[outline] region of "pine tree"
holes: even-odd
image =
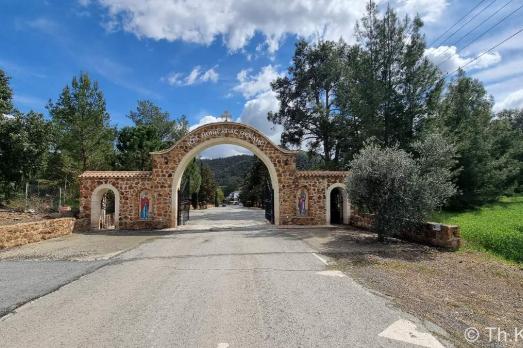
[[[13,109],[13,104],[12,102],[13,94],[9,84],[10,79],[2,69],[0,69],[0,117],[6,114],[10,114]]]
[[[170,116],[168,112],[164,111],[150,100],[139,100],[135,111],[131,111],[128,116],[135,124],[137,126],[150,126],[155,129],[160,139],[163,143],[161,148],[167,148],[188,132],[188,122],[184,115],[176,120],[170,119]]]
[[[451,207],[460,209],[473,206],[496,199],[509,188],[509,177],[514,175],[509,163],[501,156],[497,152],[495,144],[497,140],[495,132],[491,132],[492,111],[493,101],[487,94],[481,82],[466,76],[461,70],[448,87],[448,91],[441,102],[437,117],[432,121],[438,131],[445,135],[449,142],[455,144],[457,150],[459,174],[457,178],[458,193],[451,201]]]
[[[335,168],[339,166],[340,147],[339,141],[345,133],[344,121],[336,104],[337,90],[340,79],[341,67],[344,63],[344,54],[346,45],[342,42],[322,41],[316,44],[310,44],[301,39],[296,45],[293,62],[288,71],[288,76],[279,78],[271,84],[272,88],[280,103],[279,111],[269,113],[268,118],[273,123],[283,125],[284,129],[281,141],[283,145],[300,146],[305,143],[308,147],[309,151],[317,153],[323,158],[325,168]]]
[[[133,127],[124,127],[118,131],[116,146],[117,151],[116,156],[116,165],[119,169],[128,170],[139,170],[143,171],[152,169],[152,162],[150,152],[160,150],[164,144],[156,128],[150,125],[140,125]]]
[[[357,43],[349,49],[346,67],[343,72],[344,77],[338,92],[338,101],[344,111],[344,115],[349,121],[348,131],[354,144],[347,154],[349,158],[362,147],[367,138],[373,137],[381,144],[387,146],[399,145],[400,147],[408,149],[411,143],[419,137],[425,122],[433,112],[438,102],[442,87],[440,72],[424,55],[426,45],[421,30],[423,23],[420,18],[400,20],[393,9],[388,7],[382,18],[378,16],[376,4],[371,1],[367,7],[367,14],[356,27],[356,35]]]
[[[92,82],[87,73],[81,73],[79,77],[74,77],[70,86],[66,86],[55,103],[50,101],[47,107],[58,135],[57,148],[71,158],[78,172],[95,169],[97,170],[109,168],[111,164],[113,153],[113,142],[115,135],[115,130],[109,125],[110,117],[106,110],[105,100],[102,92],[99,88],[97,82]]]

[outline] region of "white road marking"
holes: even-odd
[[[327,270],[329,271],[324,271],[316,272],[317,274],[326,276],[337,277],[344,277],[346,276],[343,272],[335,270]]]
[[[326,265],[330,264],[329,263],[329,262],[315,253],[312,253],[315,257],[319,259],[320,261]]]
[[[428,332],[424,332],[418,331],[415,324],[407,320],[403,319],[399,319],[388,327],[382,332],[378,336],[391,339],[429,348],[445,348],[442,344]]]
[[[229,344],[227,343],[218,343],[217,348],[228,348],[229,346]]]

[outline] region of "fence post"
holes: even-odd
[[[26,182],[25,189],[25,211],[28,211],[29,209],[28,194],[29,188],[29,184],[30,183]]]
[[[65,178],[64,189],[64,203],[67,204],[66,198],[67,192],[67,177]]]

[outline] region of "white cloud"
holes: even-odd
[[[273,91],[266,91],[246,101],[241,116],[234,121],[253,126],[265,135],[276,144],[279,144],[283,127],[279,125],[275,125],[267,120],[267,115],[269,111],[277,111],[279,107],[279,103]],[[223,121],[221,118],[211,115],[205,115],[200,118],[197,124],[192,125],[190,128],[191,131],[203,125]],[[220,150],[212,150],[212,154],[206,153],[209,158],[221,157],[226,151],[222,149]],[[230,156],[238,153],[227,150]]]
[[[259,73],[255,75],[249,75],[250,70],[248,69],[241,70],[237,75],[237,80],[240,82],[233,89],[233,90],[242,94],[245,98],[249,98],[268,91],[271,90],[271,82],[282,75],[282,73],[278,73],[273,65],[268,65],[263,67]]]
[[[519,89],[509,94],[500,102],[495,104],[494,109],[495,112],[500,111],[504,109],[519,108],[523,108],[523,89]]]
[[[447,8],[448,4],[447,0],[398,0],[396,3],[396,10],[401,13],[414,14],[419,13],[423,20],[428,23],[432,22],[436,22],[441,16],[445,9]]]
[[[185,79],[185,85],[191,85],[195,83],[198,79],[201,73],[200,71],[200,67],[198,66],[196,66],[189,74]]]
[[[278,110],[279,106],[279,102],[274,92],[270,91],[267,91],[246,102],[243,110],[240,116],[240,122],[251,125],[259,130],[271,139],[274,143],[279,144],[281,134],[284,128],[280,125],[276,125],[268,121],[267,114],[272,111],[273,112]]]
[[[216,82],[218,81],[219,75],[214,68],[212,68],[208,70],[201,75],[201,80],[207,82],[207,81]]]
[[[206,124],[218,122],[223,122],[223,119],[210,115],[206,115],[201,117],[198,123],[191,126],[190,126],[189,130],[191,131],[197,128]]]
[[[251,74],[251,70],[243,69],[237,75],[238,84],[233,89],[234,91],[242,94],[247,99],[240,117],[240,122],[251,125],[259,130],[277,144],[280,142],[280,136],[283,128],[268,121],[267,114],[278,110],[279,106],[279,102],[271,88],[270,83],[284,74],[277,71],[275,67],[271,65],[267,65],[260,70],[257,74]]]
[[[504,60],[503,64],[499,64],[492,67],[472,74],[477,78],[484,82],[494,81],[498,81],[513,77],[519,75],[523,74],[523,71],[520,70],[523,65],[523,55],[516,57],[510,57]]]
[[[21,23],[17,23],[17,27],[20,28],[24,26],[27,28],[36,30],[52,35],[57,35],[61,32],[59,24],[48,18],[42,17],[34,19]]]
[[[451,73],[460,67],[462,67],[472,61],[476,57],[463,57],[457,52],[457,48],[454,46],[440,46],[435,48],[433,47],[426,49],[425,56],[435,64],[439,66],[444,73]],[[490,52],[475,61],[464,67],[465,70],[469,70],[485,68],[501,62],[501,55],[497,52]]]
[[[353,41],[354,23],[364,15],[368,0],[298,0],[276,1],[240,0],[223,0],[219,1],[209,0],[97,0],[108,11],[110,27],[113,28],[115,24],[123,30],[133,33],[138,37],[150,38],[155,40],[182,41],[207,45],[219,38],[223,39],[225,45],[233,52],[245,47],[257,32],[264,37],[264,42],[269,52],[275,52],[286,35],[296,35],[309,39],[320,37],[330,40],[337,40],[341,37],[349,42]],[[447,0],[396,0],[392,6],[413,15],[415,10],[421,13],[424,20],[429,21],[437,20],[446,6]],[[378,3],[385,4],[385,0]]]
[[[498,29],[491,32],[478,40],[473,41],[470,46],[467,47],[464,52],[467,54],[474,52],[479,52],[489,47],[493,47],[510,36],[516,31],[515,28],[519,22],[513,23],[509,23],[505,23],[504,28]],[[511,39],[505,42],[496,49],[503,53],[507,53],[511,51],[521,51],[523,47],[522,40],[516,36]],[[507,9],[507,11],[509,14],[511,10]],[[520,6],[515,4],[513,5]]]
[[[161,79],[166,82],[172,86],[187,86],[203,82],[211,82],[215,83],[219,80],[219,75],[216,71],[214,67],[203,72],[202,71],[200,66],[195,66],[191,71],[191,72],[184,77],[184,74],[177,72],[172,72]]]
[[[170,85],[174,86],[175,85],[182,85],[183,83],[183,75],[182,73],[174,72],[169,73],[169,74],[162,78],[162,80],[166,82]]]

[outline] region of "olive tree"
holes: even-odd
[[[414,143],[410,153],[398,147],[381,147],[375,144],[367,144],[351,162],[351,174],[347,184],[349,196],[352,203],[358,210],[374,215],[372,228],[378,235],[378,240],[383,241],[386,235],[393,235],[409,228],[415,228],[427,220],[432,212],[443,205],[447,199],[457,192],[452,180],[455,174],[452,170],[455,163],[455,149],[438,135],[428,135],[425,139]]]

